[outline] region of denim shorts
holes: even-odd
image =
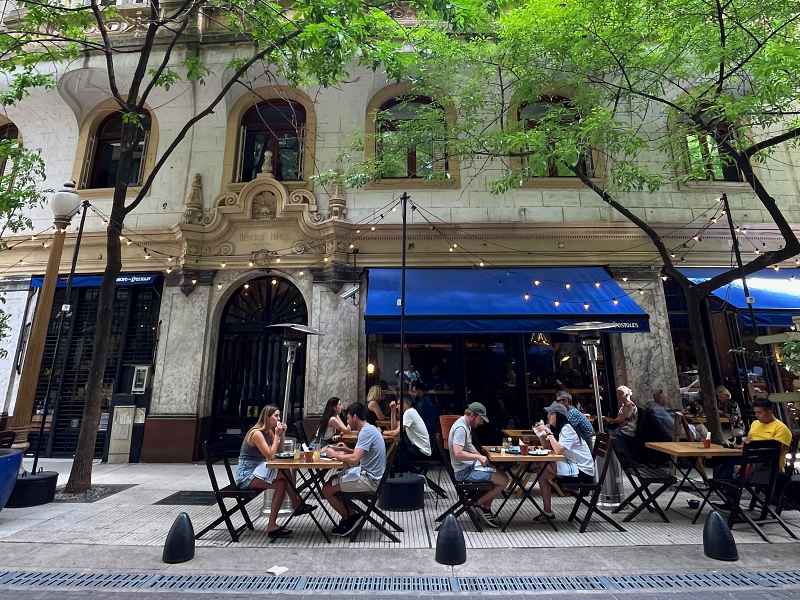
[[[454,474],[457,481],[461,482],[465,481],[470,482],[486,482],[491,480],[496,469],[483,467],[479,469],[475,469],[474,467],[470,467],[470,468],[455,472]]]

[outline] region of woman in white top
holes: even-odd
[[[341,400],[337,397],[331,397],[327,402],[318,426],[314,441],[317,448],[320,448],[331,443],[335,435],[338,435],[349,431],[349,427],[343,422],[340,416],[342,409]]]
[[[586,443],[568,422],[566,408],[560,402],[555,402],[547,408],[549,430],[542,437],[556,454],[562,454],[566,457],[566,461],[552,462],[548,463],[539,481],[543,504],[543,513],[536,520],[554,519],[555,515],[552,511],[552,482],[556,478],[561,481],[578,482],[594,482],[594,463],[590,449]]]

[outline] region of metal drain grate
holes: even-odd
[[[369,595],[400,592],[426,594],[489,592],[493,593],[602,591],[631,592],[646,590],[676,590],[800,586],[800,570],[790,571],[762,572],[729,571],[702,573],[580,577],[421,577],[410,576],[382,577],[280,577],[233,575],[214,575],[122,574],[67,572],[0,571],[0,588],[93,589],[129,589],[171,592],[261,593],[266,594],[281,592],[358,593]]]

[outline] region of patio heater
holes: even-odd
[[[303,342],[297,339],[285,339],[282,344],[287,350],[287,369],[283,403],[281,413],[282,420],[288,424],[291,405],[291,396],[293,384],[293,373],[298,351],[302,346]],[[304,335],[323,335],[320,330],[302,324],[286,323],[282,323],[267,326],[273,329],[280,329],[283,334],[292,333]],[[269,516],[271,512],[272,490],[267,488],[263,495],[263,505],[261,513],[264,516]],[[288,515],[293,511],[288,493],[279,511],[279,515]],[[295,439],[293,443],[298,443]]]
[[[603,418],[597,366],[598,352],[598,347],[600,343],[599,334],[602,330],[612,329],[616,327],[615,323],[587,321],[559,327],[559,331],[571,333],[582,334],[581,344],[586,352],[591,371],[596,410],[598,428],[599,434],[604,432]],[[604,483],[601,496],[601,504],[605,506],[615,506],[621,504],[623,485],[621,466],[615,455],[612,455]],[[603,467],[602,461],[598,459],[595,472],[599,473]]]

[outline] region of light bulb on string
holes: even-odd
[[[530,294],[526,293],[524,293],[523,296],[523,300],[527,302],[528,301],[530,300]]]
[[[540,286],[541,282],[542,281],[536,280],[534,280],[533,283],[536,287]]]
[[[323,261],[324,263],[328,263],[329,262],[329,258],[327,256],[323,258]]]
[[[150,259],[150,255],[147,249],[145,247],[144,254],[144,258],[145,260],[149,260]]]
[[[245,290],[249,289],[249,283],[245,283],[244,286],[243,286]]]
[[[590,304],[588,303],[584,303],[583,306],[584,310],[588,311],[590,308]]]
[[[197,279],[192,279],[191,281],[192,285],[196,285],[197,283]]]
[[[220,282],[218,285],[217,283],[217,289],[220,290],[221,290],[223,286],[222,285]]]
[[[254,267],[254,263],[251,259],[248,263],[249,267]]]
[[[226,269],[227,264],[225,262],[221,262],[223,263],[220,263],[220,268],[224,269],[225,267]]]
[[[484,267],[485,265],[484,261],[482,260],[481,260],[478,265],[480,267]]]
[[[612,299],[612,304],[615,306],[619,305],[619,300],[615,298]]]
[[[166,269],[166,273],[169,274],[173,271],[172,267],[167,267]]]
[[[376,232],[376,228],[375,226],[371,226],[370,229],[370,231],[374,232],[375,230]]]
[[[644,291],[643,289],[639,289],[638,291],[639,295],[644,295]]]
[[[131,246],[133,242],[129,239],[126,239],[125,242],[127,246]]]
[[[276,263],[279,264],[281,263],[281,258],[279,257],[278,256],[275,260]]]
[[[277,279],[272,279],[271,281],[271,285],[276,286],[278,283]]]
[[[299,273],[298,271],[298,276],[301,277],[305,276],[304,275],[304,271],[300,271]]]
[[[564,286],[566,290],[570,290],[571,288],[571,283],[566,283],[565,286]]]
[[[601,283],[598,281],[594,284],[597,289],[599,289],[601,287]]]
[[[623,282],[627,282],[629,278],[627,276],[623,276],[622,279]]]
[[[174,257],[173,256],[169,256],[167,260],[169,262],[167,263],[172,263],[174,261]]]
[[[668,278],[666,275],[662,275],[661,277],[662,281],[665,281],[666,282]]]
[[[355,233],[358,234],[362,233],[361,232],[361,230],[360,229],[356,229]]]
[[[553,301],[553,305],[556,307],[559,307],[560,305],[560,301],[556,299],[556,300]]]
[[[776,264],[776,265],[773,266],[773,270],[776,272],[778,272],[780,270],[780,266]]]

